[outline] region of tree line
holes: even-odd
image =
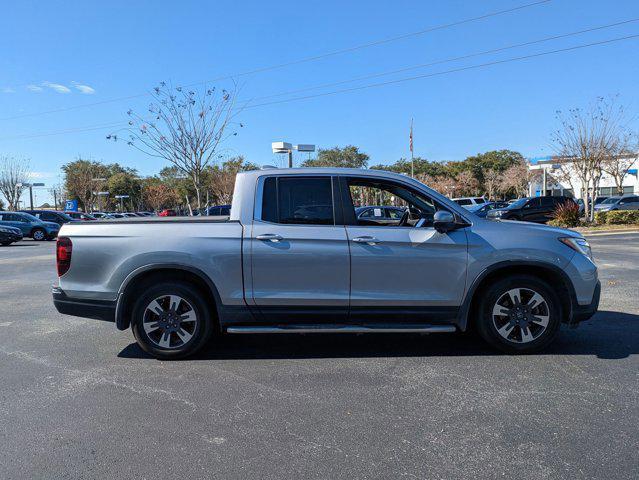
[[[62,198],[69,200],[77,200],[79,205],[84,211],[105,210],[109,211],[120,210],[151,210],[156,211],[168,208],[191,210],[217,204],[226,204],[230,202],[234,185],[235,177],[238,172],[257,169],[257,165],[245,161],[243,157],[239,156],[227,160],[218,165],[208,165],[200,171],[199,190],[195,188],[191,179],[174,166],[164,167],[157,175],[141,178],[136,169],[123,166],[117,163],[107,164],[93,160],[79,158],[66,164],[62,168],[64,179]],[[119,200],[120,195],[128,197]],[[201,197],[198,203],[198,193]]]
[[[410,159],[402,158],[390,165],[377,164],[369,167],[409,175],[413,170],[415,178],[441,193],[452,197],[485,195],[490,199],[516,197],[526,195],[530,176],[527,162],[521,153],[509,150],[498,150],[478,154],[459,161],[438,162],[425,159],[421,157],[415,157],[411,163]],[[358,147],[350,145],[342,148],[319,149],[317,158],[308,160],[302,163],[302,167],[327,167],[368,168],[370,158],[366,153],[360,152]]]

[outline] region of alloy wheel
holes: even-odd
[[[147,336],[152,343],[161,348],[170,349],[180,348],[190,341],[196,331],[198,319],[195,311],[189,302],[177,295],[163,295],[152,300],[144,310],[142,325]]]
[[[33,236],[34,240],[40,241],[44,239],[45,235],[43,231],[39,230],[38,230],[34,232]]]
[[[541,336],[547,329],[550,317],[550,310],[547,302],[541,294],[529,288],[515,288],[507,291],[500,296],[493,307],[492,314],[493,323],[500,336],[510,342],[522,344],[532,342]]]

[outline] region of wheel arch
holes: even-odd
[[[127,276],[120,287],[117,297],[115,315],[116,327],[120,330],[126,330],[130,325],[132,307],[135,294],[141,286],[155,278],[167,278],[167,274],[171,280],[181,280],[194,285],[206,295],[205,301],[209,304],[211,311],[215,313],[215,327],[219,329],[221,314],[221,299],[217,288],[209,276],[198,268],[179,264],[164,263],[143,266],[135,270]]]
[[[506,275],[526,274],[540,278],[557,290],[561,305],[563,322],[571,322],[573,307],[576,303],[576,294],[573,286],[567,274],[561,268],[544,262],[522,261],[506,261],[498,263],[487,268],[476,277],[467,292],[457,320],[458,327],[462,330],[467,330],[471,325],[478,311],[479,303],[482,293],[493,280]]]

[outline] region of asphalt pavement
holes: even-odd
[[[190,361],[161,362],[148,357],[134,343],[131,331],[118,332],[113,324],[59,315],[52,306],[49,287],[55,280],[54,243],[27,240],[0,250],[0,479],[104,478],[339,479],[458,478],[579,478],[636,479],[639,466],[639,233],[591,236],[603,289],[599,314],[576,329],[564,329],[549,350],[537,355],[511,356],[495,353],[472,334],[406,335],[309,335],[227,336]]]

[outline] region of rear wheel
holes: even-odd
[[[518,275],[505,278],[488,287],[483,293],[477,321],[477,328],[482,337],[490,344],[503,351],[510,353],[527,353],[537,351],[545,347],[556,337],[561,321],[560,300],[547,283],[535,277],[524,275]]]
[[[169,282],[150,287],[137,299],[132,312],[132,329],[137,342],[143,350],[159,359],[174,359],[181,358],[194,354],[210,339],[213,329],[211,313],[200,291],[187,283]]]
[[[2,242],[1,245],[5,246],[9,246],[12,242]]]
[[[33,230],[31,235],[34,240],[39,241],[44,241],[46,238],[46,234],[45,230],[40,228],[37,228]]]

